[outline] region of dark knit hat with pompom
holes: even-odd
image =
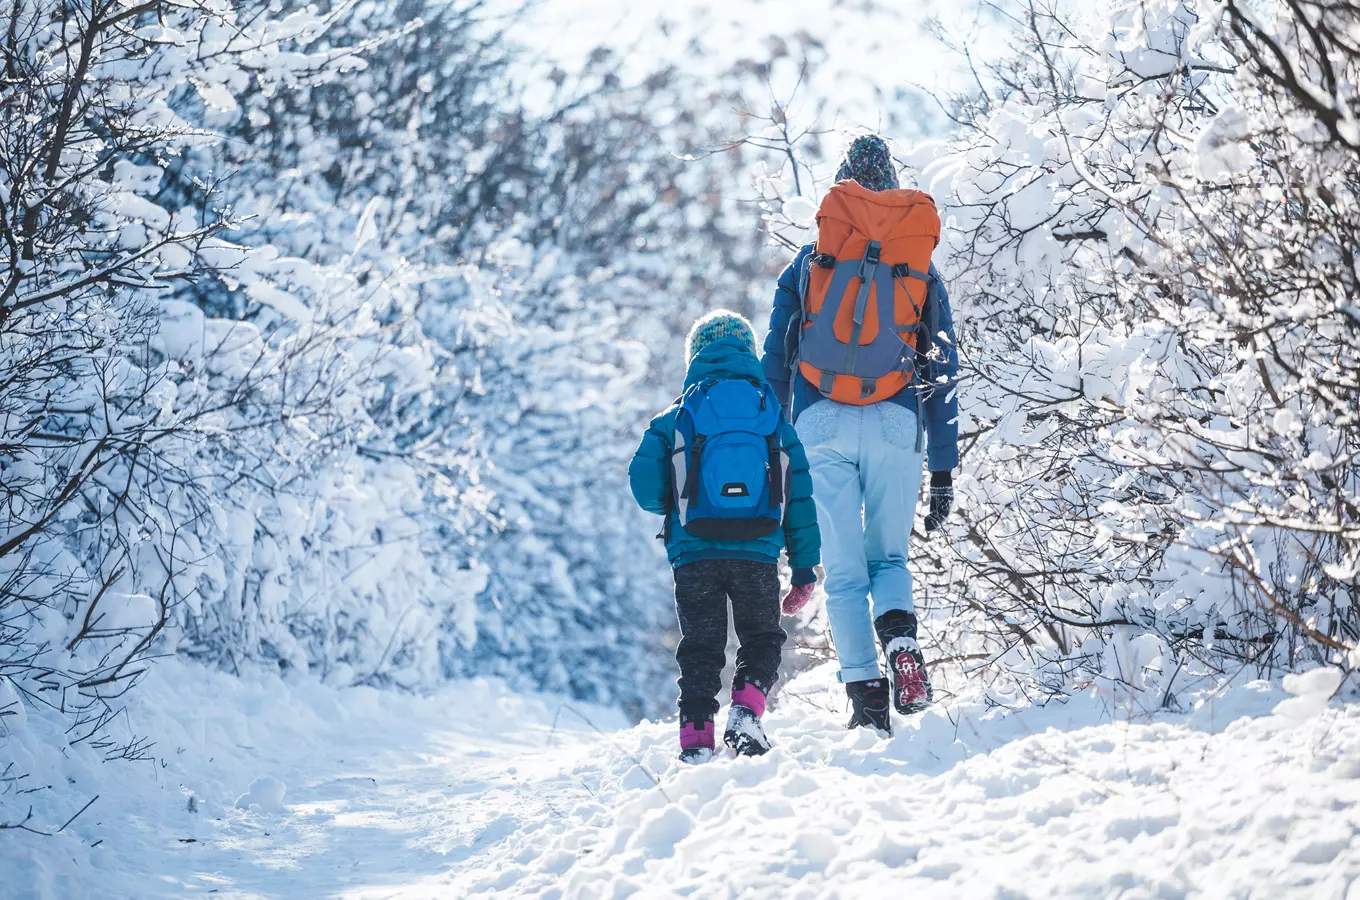
[[[836,175],[836,181],[853,180],[868,190],[877,191],[898,189],[899,183],[890,149],[884,139],[876,135],[869,134],[854,138],[849,145]]]

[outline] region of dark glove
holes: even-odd
[[[925,527],[928,534],[941,528],[947,519],[952,508],[954,497],[952,482],[952,471],[946,470],[931,473],[931,485],[929,493],[929,511],[925,519]]]

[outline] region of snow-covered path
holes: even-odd
[[[313,683],[231,676],[172,660],[161,663],[132,700],[131,718],[156,741],[151,762],[103,762],[87,748],[73,748],[70,759],[55,767],[43,756],[48,722],[32,716],[27,729],[0,741],[0,767],[29,773],[26,784],[67,783],[66,790],[35,792],[33,828],[52,831],[92,795],[100,799],[58,837],[0,831],[0,898],[150,898],[210,895],[229,898],[387,897],[486,857],[489,847],[554,816],[582,790],[561,769],[598,753],[599,736],[575,714],[579,707],[511,693],[500,682],[466,681],[426,698],[364,688],[339,691]],[[588,709],[582,713],[599,727],[615,730],[627,723],[610,711]]]
[[[963,699],[918,718],[886,742],[867,732],[845,733],[829,708],[838,693],[826,668],[796,681],[768,722],[780,746],[760,760],[725,760],[691,770],[672,763],[671,727],[640,728],[621,736],[621,750],[577,765],[570,773],[591,791],[559,821],[510,835],[473,864],[399,896],[462,896],[503,891],[505,896],[608,898],[627,896],[1008,898],[1099,897],[1358,897],[1350,885],[1360,871],[1360,849],[1352,841],[1360,816],[1360,709],[1333,710],[1301,721],[1266,715],[1285,695],[1260,682],[1203,704],[1194,715],[1147,722],[1110,721],[1108,708],[1095,697],[1004,716]],[[640,768],[662,773],[655,786]]]
[[[491,694],[475,716],[442,719],[428,710],[411,719],[379,714],[371,722],[349,718],[350,728],[338,728],[335,740],[301,758],[288,759],[276,776],[287,783],[286,809],[227,810],[227,816],[205,831],[201,856],[177,882],[187,889],[208,885],[231,897],[385,897],[426,877],[436,877],[467,860],[474,860],[508,835],[549,817],[576,789],[558,774],[560,760],[582,757],[593,750],[593,741],[572,730],[553,732],[541,707],[529,710],[519,729],[512,724],[531,704],[487,686]],[[498,719],[507,725],[504,733],[495,729]]]
[[[71,779],[37,816],[57,823],[93,792],[102,799],[57,838],[7,833],[0,845],[0,895],[16,897],[457,898],[468,896],[606,898],[630,896],[763,897],[1312,897],[1356,900],[1350,885],[1360,872],[1360,708],[1341,705],[1288,718],[1269,713],[1286,695],[1264,682],[1238,686],[1184,716],[1125,722],[1097,697],[1003,714],[971,696],[955,697],[882,740],[867,732],[845,733],[830,671],[823,667],[794,680],[768,718],[776,751],[758,760],[723,759],[691,769],[673,762],[673,723],[626,728],[601,710],[583,710],[595,727],[582,723],[574,706],[518,696],[495,683],[468,682],[430,698],[268,681],[247,682],[169,662],[137,700],[161,742],[156,765],[94,764],[78,753],[46,779]],[[193,695],[215,698],[186,715],[156,713]],[[25,764],[23,734],[8,747]]]

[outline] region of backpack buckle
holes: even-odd
[[[865,293],[864,288],[872,279],[879,263],[881,252],[881,243],[871,240],[867,245],[858,270],[858,276],[862,283],[861,294]]]

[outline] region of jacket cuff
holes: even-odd
[[[932,472],[949,471],[957,467],[959,463],[959,458],[957,444],[927,446],[927,467]]]
[[[815,583],[816,577],[814,568],[810,567],[797,567],[792,569],[792,578],[791,585],[798,586]]]

